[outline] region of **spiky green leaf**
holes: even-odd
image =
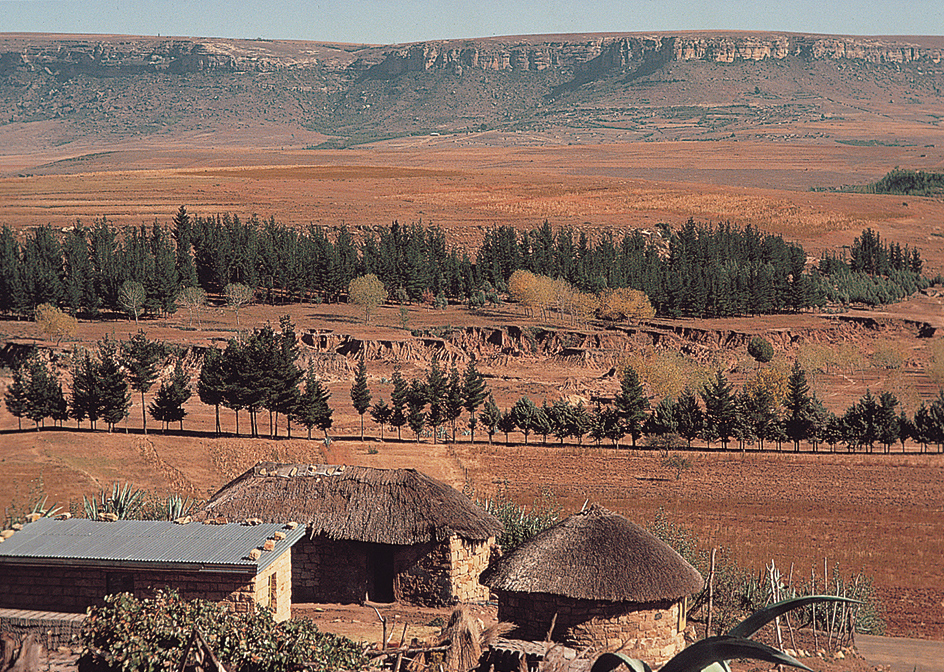
[[[810,671],[810,669],[794,658],[765,644],[746,639],[727,636],[716,636],[701,640],[683,650],[661,667],[660,672],[700,672],[714,663],[737,658],[755,659],[774,664],[782,664]]]
[[[626,666],[632,672],[652,672],[650,666],[642,660],[631,658],[625,654],[616,652],[605,652],[598,657],[594,662],[590,672],[612,672],[618,668],[621,664]]]

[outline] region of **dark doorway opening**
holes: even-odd
[[[395,601],[394,584],[395,577],[394,556],[394,550],[391,545],[372,545],[368,552],[367,565],[369,576],[369,595],[371,601],[387,603]]]

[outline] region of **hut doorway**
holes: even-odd
[[[394,583],[395,578],[394,555],[394,546],[382,544],[373,544],[368,548],[367,559],[367,568],[370,585],[370,600],[385,603],[395,602]]]

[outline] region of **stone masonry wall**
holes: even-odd
[[[450,577],[450,547],[448,541],[440,544],[425,544],[399,548],[395,560],[395,594],[398,600],[413,604],[428,606],[441,606],[451,604],[452,596]]]
[[[495,542],[494,536],[483,542],[467,540],[454,535],[450,538],[451,572],[451,578],[453,597],[460,602],[488,601],[490,593],[490,589],[479,582],[480,575],[489,565],[491,554],[491,548]]]
[[[486,542],[469,542],[454,536],[440,544],[419,544],[411,546],[387,546],[357,542],[332,540],[321,537],[301,539],[292,549],[292,569],[293,599],[298,602],[361,602],[366,594],[375,595],[382,593],[373,585],[375,578],[370,572],[371,562],[393,562],[393,593],[396,600],[418,605],[435,606],[449,605],[459,601],[483,601],[488,599],[488,589],[478,583],[478,577],[488,564],[492,538]]]
[[[368,591],[367,555],[365,545],[354,542],[332,540],[320,537],[313,539],[305,536],[292,547],[292,595],[295,602],[328,602],[347,603],[360,602]]]
[[[539,593],[533,594],[500,592],[498,620],[514,622],[519,628],[519,636],[531,639],[544,639],[554,614],[558,615],[552,640],[582,649],[589,648],[595,651],[614,651],[618,649],[632,657],[643,659],[655,668],[665,662],[685,647],[684,632],[685,624],[680,622],[682,602],[665,602],[644,604],[628,603],[595,602]]]

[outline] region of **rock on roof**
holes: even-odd
[[[105,522],[82,519],[57,520],[42,518],[26,525],[0,546],[0,568],[4,563],[58,565],[89,565],[211,570],[258,573],[288,549],[305,533],[302,526],[292,529],[280,524],[245,525],[236,524],[208,525],[197,523],[182,524],[160,521],[124,520]],[[273,551],[262,551],[256,559],[250,555],[254,548],[262,548],[268,539],[275,539]]]
[[[677,599],[700,591],[704,585],[700,573],[668,545],[627,519],[600,506],[593,506],[569,517],[525,542],[484,573],[480,581],[494,590],[523,593],[548,593],[576,599],[599,601],[643,603]]]
[[[484,541],[501,533],[501,523],[457,490],[414,469],[381,469],[359,466],[336,466],[261,462],[216,493],[206,505],[201,515],[208,518],[221,517],[231,520],[258,518],[267,522],[295,521],[309,524],[312,535],[322,534],[330,538],[385,544],[402,545],[443,541],[454,534],[470,540]]]

